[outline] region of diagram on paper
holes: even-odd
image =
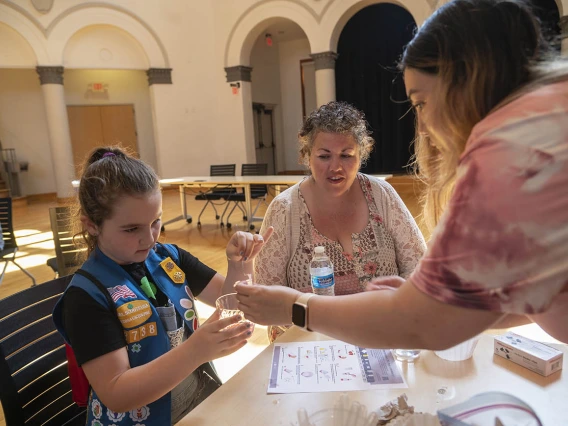
[[[268,393],[286,393],[360,390],[388,388],[407,388],[406,384],[390,350],[379,350],[362,348],[339,341],[322,341],[320,342],[307,342],[278,344],[274,346],[268,389]]]

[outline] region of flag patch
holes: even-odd
[[[120,285],[111,288],[107,288],[107,289],[111,296],[114,302],[116,302],[120,299],[137,298],[136,294],[131,291],[126,285]]]

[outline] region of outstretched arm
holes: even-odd
[[[501,317],[502,313],[462,308],[437,301],[418,290],[411,282],[407,281],[397,291],[373,291],[351,295],[334,297],[316,296],[309,300],[309,325],[310,329],[347,342],[366,347],[381,348],[413,348],[439,350],[445,349],[472,337],[488,328]],[[245,286],[239,285],[235,287],[239,294],[240,308],[248,319],[259,324],[286,324],[291,322],[292,305],[300,293],[292,289],[279,286]]]

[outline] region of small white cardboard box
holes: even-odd
[[[508,331],[505,335],[499,335],[494,337],[494,352],[495,354],[522,366],[543,376],[547,376],[562,369],[563,355],[562,351]]]

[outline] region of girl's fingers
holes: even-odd
[[[212,333],[213,332],[218,332],[228,327],[233,324],[235,324],[242,320],[242,319],[241,315],[237,314],[227,318],[219,319],[215,321],[212,321],[210,325]],[[207,322],[209,323],[209,319]]]

